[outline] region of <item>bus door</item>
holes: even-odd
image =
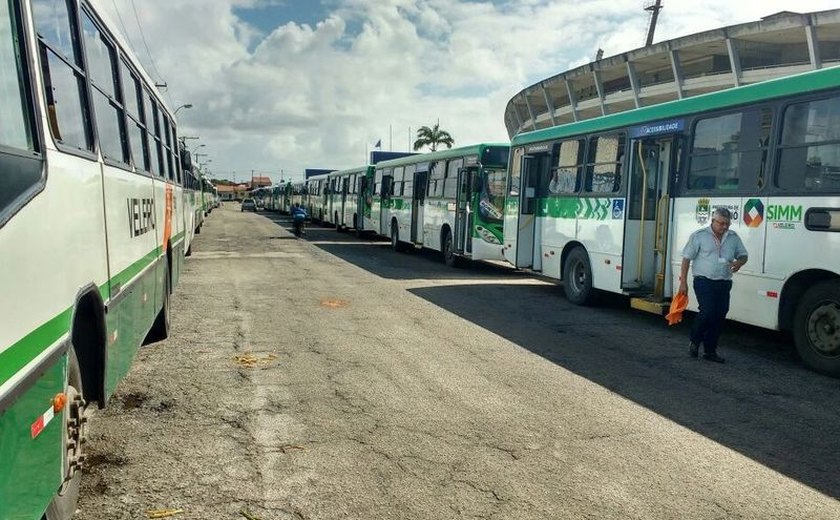
[[[380,215],[379,213],[380,225],[379,234],[386,237],[391,235],[390,208],[393,185],[393,178],[389,170],[387,175],[383,175],[382,180],[380,200]]]
[[[671,188],[675,174],[675,139],[673,135],[631,140],[630,177],[625,212],[625,225],[622,272],[622,288],[628,291],[650,295],[655,301],[665,298],[666,280],[670,279],[668,271],[670,267],[667,257],[671,215]]]
[[[359,196],[358,207],[359,216],[358,229],[363,230],[373,229],[372,215],[371,211],[373,198],[373,177],[368,173],[359,177],[359,183],[358,192]]]
[[[536,230],[537,189],[539,178],[539,167],[540,161],[538,156],[526,155],[522,159],[520,197],[516,246],[516,254],[515,267],[534,267],[534,254]]]
[[[415,244],[422,245],[424,242],[423,230],[425,197],[428,183],[428,172],[424,171],[420,171],[414,173],[414,187],[412,199],[411,236],[411,241]]]
[[[472,246],[471,240],[472,236],[473,217],[471,204],[472,196],[472,184],[471,179],[477,172],[477,168],[463,168],[458,171],[458,188],[456,202],[454,248],[455,252],[461,254],[465,252],[471,252]]]
[[[350,177],[345,177],[340,180],[341,184],[340,210],[338,213],[339,216],[335,224],[337,228],[341,227],[346,225],[346,218],[347,196],[349,191]]]

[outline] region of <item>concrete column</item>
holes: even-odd
[[[554,107],[552,103],[549,95],[544,83],[541,83],[541,85],[550,120],[552,126],[556,126],[556,123],[554,113]]]
[[[733,78],[733,84],[737,87],[741,85],[741,78],[742,74],[739,55],[737,49],[734,44],[734,42],[731,38],[727,37],[725,41],[729,56],[731,69]]]
[[[683,88],[683,75],[677,51],[672,49],[669,49],[668,53],[671,63],[674,79],[675,86],[679,99],[683,99],[684,95]]]
[[[517,123],[517,131],[514,133],[517,134],[523,131],[523,124],[519,111],[515,102],[513,104],[513,112],[516,117]]]
[[[640,83],[634,65],[628,60],[626,64],[628,75],[631,85],[633,92],[635,107],[638,108],[641,106],[640,99]]]
[[[537,130],[536,124],[535,117],[528,98],[527,92],[526,91],[523,95],[528,112],[532,125],[533,130]]]
[[[809,23],[803,28],[805,29],[807,42],[812,68],[816,70],[821,68],[821,59],[817,34],[815,27]]]
[[[579,115],[577,109],[577,101],[570,79],[564,79],[566,85],[567,93],[569,97],[571,111],[575,122],[579,121]]]
[[[601,78],[600,70],[593,69],[592,73],[599,99],[599,103],[602,111],[602,115],[607,115],[607,110],[605,104],[605,96]]]

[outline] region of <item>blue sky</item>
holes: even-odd
[[[278,27],[291,23],[314,26],[319,22],[325,19],[330,10],[325,3],[312,0],[279,0],[273,1],[260,2],[255,5],[233,6],[233,14],[240,18],[245,22],[256,28],[264,35],[268,35]]]
[[[193,107],[178,114],[181,135],[195,135],[212,162],[207,166],[215,176],[244,179],[253,169],[275,180],[301,177],[304,168],[347,168],[361,165],[372,145],[381,138],[384,150],[404,150],[410,148],[410,135],[420,126],[438,122],[461,144],[508,139],[502,119],[507,101],[526,86],[593,59],[598,47],[609,57],[642,46],[648,19],[643,0],[306,0],[144,0],[137,19],[128,0],[94,0],[114,20],[118,11],[125,24],[129,44],[155,80],[168,83],[163,95],[173,108],[189,102]],[[655,42],[752,20],[783,10],[806,12],[837,8],[837,0],[764,0],[760,2],[733,2],[729,0],[665,0]],[[151,51],[146,53],[141,36]]]

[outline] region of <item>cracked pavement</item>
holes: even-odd
[[[93,416],[77,520],[138,519],[149,509],[181,508],[179,519],[237,519],[245,512],[261,520],[371,519],[764,518],[840,518],[837,440],[840,424],[837,408],[818,405],[828,395],[836,395],[837,382],[798,368],[775,336],[735,327],[726,338],[734,349],[726,367],[692,363],[684,351],[684,330],[669,329],[656,319],[610,304],[594,310],[570,306],[557,287],[499,266],[448,269],[433,255],[392,253],[385,241],[353,238],[311,225],[305,240],[294,240],[284,216],[240,212],[231,204],[213,212],[196,241],[173,300],[171,339],[141,349],[129,376],[121,384],[106,409]],[[249,353],[254,366],[238,365],[235,358]]]

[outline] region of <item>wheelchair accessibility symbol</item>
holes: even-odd
[[[622,219],[624,215],[624,199],[615,199],[612,203],[612,219]]]

